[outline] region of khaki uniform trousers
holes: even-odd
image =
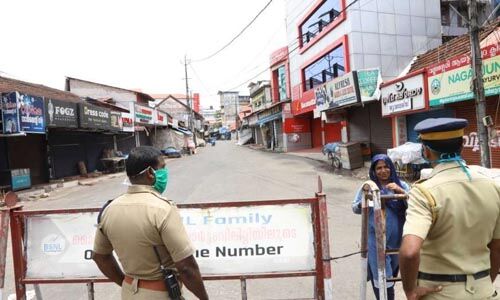
[[[467,277],[467,282],[442,282],[423,280],[418,279],[418,286],[427,287],[442,286],[442,290],[439,292],[428,294],[420,300],[494,300],[500,299],[500,293],[494,296],[495,290],[489,276],[476,280],[471,275]]]
[[[171,299],[168,295],[167,291],[156,291],[148,289],[140,288],[137,287],[138,280],[134,280],[131,285],[124,281],[122,284],[121,295],[121,300],[169,300]],[[185,299],[182,297],[181,295],[181,299]]]

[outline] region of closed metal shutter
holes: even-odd
[[[369,116],[370,132],[370,139],[372,155],[379,154],[387,154],[387,149],[391,149],[393,145],[392,134],[392,125],[391,118],[382,118],[381,107],[380,102],[375,102],[364,106],[369,109],[370,118]]]
[[[281,120],[277,120],[275,121],[276,135],[275,140],[276,146],[274,147],[283,147],[283,124]]]
[[[369,110],[365,107],[356,107],[354,108],[350,108],[348,112],[348,123],[349,141],[354,142],[370,142],[369,114]]]
[[[139,133],[138,131],[140,142],[140,146],[152,146],[152,144],[150,140],[150,138],[146,133],[145,131],[140,131]],[[136,133],[137,135],[137,132]]]
[[[118,150],[125,154],[128,154],[132,149],[136,147],[136,142],[135,137],[133,132],[125,134],[120,134],[116,135],[117,145]]]

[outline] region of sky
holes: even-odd
[[[0,0],[0,24],[2,39],[0,50],[0,75],[63,89],[66,76],[97,82],[128,89],[139,89],[147,93],[185,93],[184,68],[183,60],[186,55],[191,63],[187,70],[191,91],[200,93],[201,106],[219,105],[218,90],[236,90],[248,96],[248,80],[269,67],[269,59],[271,52],[286,45],[285,12],[285,0],[274,0],[252,25],[233,44],[217,55],[206,61],[196,61],[214,53],[236,36],[270,0],[185,0],[181,1],[157,0],[132,1],[126,0],[73,0],[69,1],[43,0]],[[265,72],[253,80],[269,79],[270,73]]]

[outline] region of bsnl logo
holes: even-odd
[[[471,132],[467,135],[464,135],[463,138],[464,140],[463,147],[466,148],[472,149],[473,153],[479,150],[480,149],[479,142],[479,138],[477,132]],[[499,148],[500,148],[500,130],[497,130],[497,135],[495,138],[491,138],[489,144],[490,148],[494,149]]]

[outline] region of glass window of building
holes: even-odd
[[[345,73],[344,52],[343,44],[331,51],[308,66],[303,70],[305,82],[304,83],[305,87],[305,91],[312,89],[317,86],[329,81]]]
[[[318,8],[317,10],[308,17],[300,27],[300,31],[302,42],[302,46],[308,43],[321,32],[340,15],[341,7],[341,0],[325,0]]]

